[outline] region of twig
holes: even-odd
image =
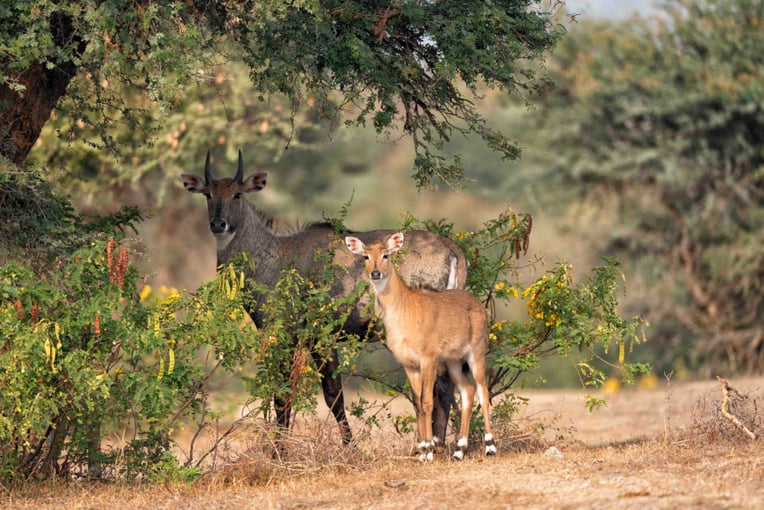
[[[721,405],[721,414],[744,432],[750,439],[755,440],[756,438],[756,434],[750,430],[744,425],[741,423],[739,419],[728,411],[728,405],[730,401],[730,393],[735,393],[739,394],[734,388],[733,389],[724,378],[717,376],[717,379],[721,386],[723,394],[723,397]]]

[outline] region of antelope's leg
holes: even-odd
[[[474,401],[475,387],[469,379],[467,375],[463,370],[463,363],[461,361],[452,363],[447,366],[449,374],[460,393],[461,401],[461,419],[459,435],[457,441],[457,449],[452,456],[456,460],[462,460],[467,450],[468,446],[469,431],[472,411]]]
[[[455,405],[454,390],[454,386],[448,374],[444,372],[438,375],[436,380],[434,392],[433,422],[433,443],[437,445],[443,442],[447,435],[447,429],[450,417],[451,407]]]
[[[469,360],[469,365],[476,383],[477,389],[477,393],[484,420],[485,432],[484,440],[485,444],[485,455],[495,455],[497,451],[492,433],[492,429],[490,421],[490,396],[485,381],[485,358],[481,356],[476,356]]]
[[[352,434],[345,411],[344,400],[341,377],[337,371],[339,364],[336,349],[328,361],[322,359],[315,353],[313,353],[316,363],[322,376],[321,381],[324,399],[338,424],[342,438],[342,443],[346,445],[352,441]]]
[[[433,451],[434,447],[433,436],[432,421],[434,402],[434,398],[433,394],[435,385],[436,375],[436,365],[434,360],[421,359],[420,361],[421,365],[422,385],[421,393],[423,416],[422,415],[423,439],[425,444],[424,459],[420,455],[420,460],[432,461],[433,457]]]
[[[276,415],[276,421],[284,434],[289,430],[291,419],[291,398],[283,399],[279,397],[274,397],[274,404]]]
[[[422,373],[419,368],[403,367],[412,389],[417,421],[417,432],[416,437],[420,460],[427,460],[427,450],[432,446],[426,441],[427,434],[425,423],[423,380]],[[430,450],[430,458],[432,458],[432,453]]]

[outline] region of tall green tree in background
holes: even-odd
[[[764,0],[672,0],[665,3],[665,15],[649,21],[637,19],[619,25],[590,23],[566,37],[556,52],[553,65],[563,89],[548,97],[544,109],[559,154],[556,176],[564,186],[574,186],[588,199],[604,205],[607,197],[617,196],[621,222],[606,241],[610,251],[638,262],[656,294],[642,303],[644,314],[651,318],[653,339],[662,339],[660,368],[670,369],[680,359],[692,367],[715,371],[748,372],[761,369],[764,340],[764,144]]]
[[[182,99],[183,84],[211,79],[210,67],[232,59],[246,62],[257,94],[284,94],[294,115],[310,101],[331,117],[352,106],[356,124],[372,123],[379,132],[398,126],[411,136],[416,150],[414,179],[421,186],[433,180],[458,180],[462,172],[458,158],[447,159],[440,148],[455,132],[474,133],[506,157],[518,157],[517,145],[487,125],[472,101],[481,82],[519,94],[543,84],[537,77],[537,61],[561,34],[535,0],[485,3],[474,1],[409,2],[305,1],[291,2],[232,2],[204,0],[187,2],[53,1],[21,0],[0,7],[0,30],[4,35],[0,50],[0,153],[14,164],[23,163],[58,101],[66,94],[76,106],[69,112],[77,122],[97,128],[101,139],[92,143],[117,151],[125,143],[143,144],[157,118]],[[130,127],[125,139],[115,139],[113,129],[121,123]]]

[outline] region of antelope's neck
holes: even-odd
[[[215,235],[218,265],[225,263],[231,258],[241,253],[249,254],[258,261],[268,257],[268,254],[275,250],[276,236],[260,221],[254,208],[251,204],[247,204],[247,210],[233,232],[220,235]]]
[[[382,311],[381,315],[384,321],[386,313],[395,314],[399,307],[403,306],[409,294],[412,292],[406,285],[395,270],[392,269],[384,284],[373,284],[374,289]]]

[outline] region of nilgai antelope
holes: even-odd
[[[441,292],[421,289],[413,290],[399,277],[390,258],[405,243],[402,232],[385,237],[385,242],[378,240],[366,244],[356,237],[346,236],[345,242],[349,251],[364,258],[366,270],[376,297],[376,310],[385,325],[387,345],[406,373],[414,395],[417,418],[419,460],[433,460],[433,435],[431,417],[433,409],[432,389],[438,372],[446,371],[460,392],[462,409],[460,429],[454,459],[462,460],[467,449],[470,420],[476,388],[485,423],[485,453],[493,456],[496,452],[489,417],[489,395],[485,380],[485,359],[487,347],[487,315],[484,306],[466,290],[445,290]],[[469,378],[465,366],[471,371],[474,383]]]
[[[262,213],[243,197],[247,193],[261,191],[266,185],[268,172],[257,172],[244,179],[242,155],[239,150],[238,168],[233,178],[214,178],[211,168],[209,151],[206,158],[203,178],[189,174],[182,174],[181,179],[188,192],[203,194],[207,199],[209,227],[216,241],[218,267],[239,253],[247,253],[254,262],[253,268],[247,271],[247,279],[274,288],[282,269],[294,267],[304,275],[317,274],[324,269],[324,263],[316,259],[316,252],[330,250],[334,251],[334,263],[337,268],[333,293],[336,297],[349,295],[364,277],[363,262],[342,248],[342,241],[331,223],[310,224],[300,231],[283,236],[272,231]],[[463,288],[466,282],[466,258],[457,245],[450,240],[427,231],[412,231],[408,235],[400,271],[406,281],[436,289]],[[353,439],[345,413],[341,379],[337,372],[338,363],[336,352],[332,360],[321,365],[323,397],[339,425],[343,442],[347,444]],[[438,438],[444,438],[453,397],[453,386],[448,378],[439,378],[434,425]],[[353,311],[343,329],[350,334],[364,335],[368,330],[371,318],[363,311],[369,302],[362,299]],[[288,400],[277,399],[274,403],[278,423],[287,430],[290,422],[291,408]],[[260,330],[268,320],[261,311],[256,307],[247,311]],[[387,235],[394,231],[373,231],[352,234],[367,240]],[[255,302],[260,302],[264,296],[254,294]]]

